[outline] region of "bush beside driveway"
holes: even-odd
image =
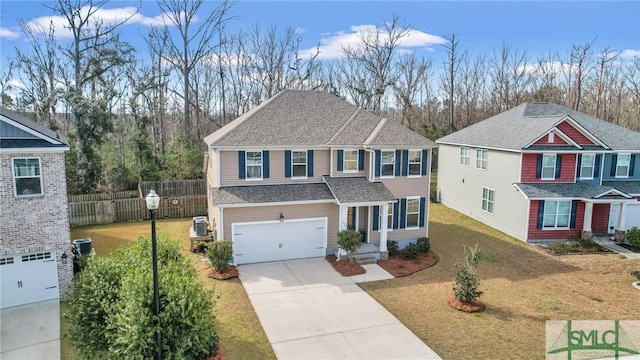
[[[430,233],[432,249],[441,259],[437,265],[407,277],[360,285],[420,338],[445,359],[543,359],[545,355],[545,321],[573,319],[587,320],[622,319],[637,319],[637,290],[630,286],[632,279],[629,272],[640,267],[639,261],[626,259],[617,254],[575,255],[556,257],[534,246],[523,243],[439,204],[431,204]],[[455,273],[454,263],[463,261],[463,245],[473,245],[480,243],[481,257],[478,272],[481,282],[480,287],[485,293],[481,299],[488,307],[483,313],[473,314],[462,313],[449,307],[446,301],[452,293],[452,284]]]

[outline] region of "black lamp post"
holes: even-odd
[[[154,292],[154,306],[157,323],[156,339],[157,355],[158,360],[162,360],[161,343],[160,313],[159,304],[159,289],[158,280],[157,257],[156,234],[156,228],[155,224],[156,220],[156,213],[159,206],[160,199],[153,188],[151,189],[145,200],[150,213],[151,219],[152,261],[153,280]]]

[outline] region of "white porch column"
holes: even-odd
[[[627,203],[624,202],[620,203],[620,208],[619,212],[618,223],[616,229],[616,230],[620,231],[624,231],[625,224],[626,210],[626,204]]]
[[[581,234],[581,238],[585,240],[589,240],[593,237],[592,226],[593,204],[593,202],[585,202],[585,210],[583,228]]]
[[[339,231],[346,230],[347,230],[348,207],[343,205],[340,206],[339,219]]]
[[[388,232],[387,234],[388,226],[387,228],[388,216],[388,212],[389,206],[388,204],[384,204],[381,209],[380,234],[380,246],[379,244],[380,251],[386,252],[387,250],[387,238]]]

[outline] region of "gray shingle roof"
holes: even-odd
[[[51,144],[50,141],[47,145],[39,141],[40,146],[36,147],[67,147],[68,144],[62,135],[59,133],[43,126],[31,120],[26,117],[8,109],[0,107],[0,114],[5,117],[10,119],[40,134],[42,138],[48,138],[57,144]],[[32,142],[25,142],[18,145],[19,139],[13,139],[10,146],[9,143],[2,147],[31,147],[39,144]]]
[[[219,205],[267,203],[278,202],[310,201],[327,200],[334,200],[334,197],[328,188],[326,184],[298,184],[276,185],[238,186],[223,187],[214,189],[210,192],[212,204]]]
[[[514,184],[530,199],[558,198],[579,199],[593,199],[612,190],[620,190],[613,187],[596,185],[580,182],[575,183],[518,183]],[[620,196],[621,199],[626,197]]]
[[[395,197],[382,182],[370,182],[364,177],[332,177],[324,176],[323,178],[335,198],[340,204],[359,203],[386,202],[391,202],[395,200]]]
[[[548,103],[525,103],[444,137],[437,140],[438,143],[442,143],[480,147],[498,148],[512,150],[520,150],[532,141],[547,132],[559,121],[568,116],[594,136],[613,150],[640,150],[640,134],[630,130],[556,104]]]
[[[220,147],[263,147],[302,146],[306,147],[336,145],[349,145],[362,146],[383,119],[355,106],[334,95],[323,91],[295,90],[285,90],[206,137],[205,141],[209,146]],[[437,146],[433,142],[392,121],[388,121],[377,136],[373,145],[395,145],[428,148]]]
[[[640,181],[603,181],[602,185],[615,188],[625,193],[635,196],[640,196]]]

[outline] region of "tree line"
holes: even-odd
[[[640,57],[629,57],[620,49],[596,45],[597,39],[581,44],[570,44],[565,53],[532,54],[512,44],[500,44],[484,53],[471,53],[464,48],[464,39],[457,34],[443,34],[438,50],[447,54],[442,61],[402,48],[402,42],[413,34],[412,28],[397,16],[358,31],[358,43],[343,47],[341,57],[333,59],[322,58],[320,46],[311,51],[300,48],[304,36],[294,28],[258,24],[235,31],[228,30],[228,25],[238,20],[231,2],[224,1],[205,11],[203,1],[157,0],[158,7],[165,13],[163,25],[150,27],[144,35],[145,47],[136,49],[121,36],[122,28],[135,14],[116,22],[107,23],[96,15],[106,4],[108,0],[58,0],[49,7],[53,13],[65,19],[65,31],[71,32],[69,40],[55,35],[60,29],[21,22],[22,30],[29,43],[27,48],[16,48],[16,54],[0,72],[0,91],[2,106],[30,114],[39,123],[57,129],[68,137],[72,150],[67,156],[67,179],[70,193],[84,193],[101,189],[126,189],[141,180],[202,178],[204,137],[284,89],[307,89],[328,91],[356,105],[385,117],[394,119],[429,138],[434,139],[528,101],[553,102],[640,132]],[[11,79],[18,79],[23,86],[13,89]]]

